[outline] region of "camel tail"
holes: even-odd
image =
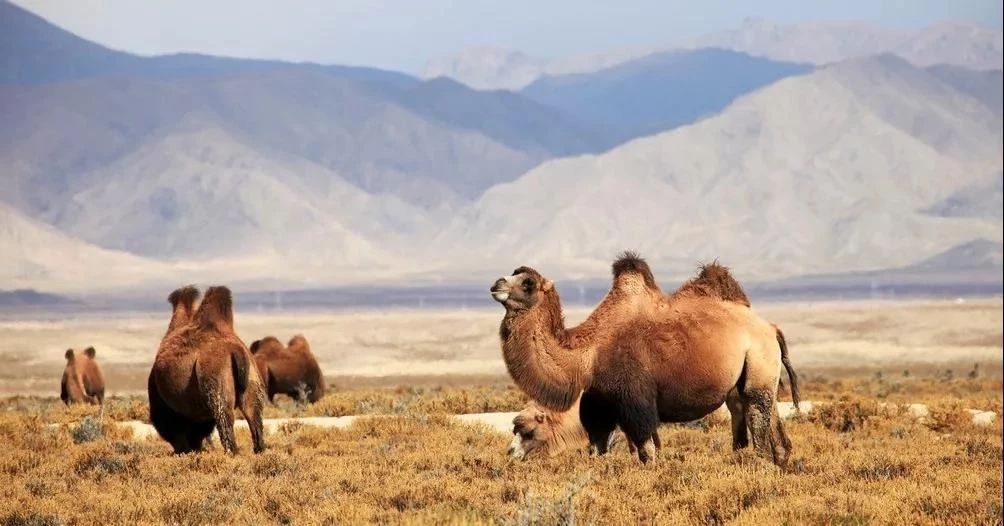
[[[615,280],[623,274],[631,272],[641,274],[646,285],[653,290],[660,290],[652,272],[647,262],[636,253],[631,251],[626,251],[617,257],[612,266],[612,272]]]
[[[797,375],[793,368],[788,355],[788,349],[784,335],[780,328],[775,325],[776,337],[781,353],[781,361],[787,373],[791,385],[790,389],[794,407],[798,408],[800,400]]]
[[[203,300],[194,316],[194,320],[200,327],[205,329],[214,328],[218,330],[233,330],[233,302],[231,290],[224,286],[214,286],[207,290]]]
[[[252,365],[246,353],[241,349],[234,349],[231,353],[231,358],[232,370],[234,381],[236,399],[241,401],[250,384],[249,374],[251,374],[251,370]]]

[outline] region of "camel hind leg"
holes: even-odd
[[[264,438],[264,432],[262,416],[264,401],[264,394],[260,386],[252,384],[247,391],[244,392],[239,401],[239,408],[241,412],[248,424],[252,439],[254,453],[260,453],[266,449]]]
[[[728,394],[726,398],[726,405],[730,413],[731,421],[732,442],[733,450],[737,450],[745,448],[749,446],[749,435],[747,425],[746,412],[738,388],[733,388]]]

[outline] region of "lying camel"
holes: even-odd
[[[588,445],[588,438],[580,420],[578,400],[567,412],[550,411],[531,401],[513,420],[513,440],[507,453],[513,458],[531,458],[539,455],[554,456],[568,449],[577,449]],[[750,302],[742,287],[725,267],[715,261],[701,266],[697,276],[682,284],[673,294],[678,296],[688,294],[715,297],[750,307]],[[615,266],[615,272],[623,273],[625,267],[635,268],[642,276],[642,282],[647,289],[662,294],[647,264],[636,255],[628,252],[621,256]],[[595,323],[597,318],[607,318],[610,310],[618,308],[618,304],[623,302],[622,284],[615,283],[611,293],[606,296],[589,319]],[[736,419],[741,425],[741,431],[733,429],[733,446],[737,449],[748,445],[744,414],[737,414]],[[787,352],[782,355],[792,380],[793,394],[797,405],[798,393],[794,373],[787,361]],[[656,432],[652,437],[656,449],[662,447]],[[568,330],[573,335],[580,331],[581,325]],[[783,342],[783,336],[778,328],[779,340]],[[606,310],[608,314],[596,314]]]
[[[197,310],[192,310],[200,292],[192,286],[177,290],[169,296],[173,311],[171,322],[159,348],[148,382],[151,422],[160,436],[170,443],[177,454],[200,450],[215,427],[225,450],[232,453],[237,450],[234,432],[234,409],[238,408],[249,423],[255,453],[265,450],[262,423],[262,408],[264,401],[264,391],[250,353],[234,332],[231,291],[225,287],[210,287]]]
[[[324,377],[305,337],[301,335],[296,335],[290,339],[286,347],[282,346],[278,339],[272,336],[268,336],[251,344],[250,351],[253,355],[256,366],[266,388],[269,401],[273,401],[275,394],[285,394],[299,401],[316,402],[322,398],[326,389]]]
[[[96,349],[92,346],[79,352],[69,349],[65,352],[66,363],[61,381],[60,397],[63,402],[68,405],[72,403],[87,403],[99,405],[99,420],[103,415],[103,402],[105,390],[105,384],[102,372],[95,358],[96,354]]]
[[[636,297],[625,302],[627,308],[595,328],[598,337],[584,342],[573,341],[563,323],[560,299],[552,283],[530,267],[519,267],[512,275],[498,279],[492,288],[493,297],[507,309],[499,331],[505,363],[516,384],[541,405],[553,411],[567,411],[582,393],[580,414],[593,451],[605,454],[611,432],[619,425],[637,449],[642,463],[654,458],[655,448],[652,436],[660,422],[684,422],[704,417],[734,395],[741,402],[755,450],[783,466],[791,452],[774,408],[781,363],[776,329],[744,306],[696,294],[659,295],[650,273],[639,271],[640,257],[614,263],[614,283],[627,280],[634,286],[622,289]]]

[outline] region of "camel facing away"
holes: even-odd
[[[260,376],[266,389],[270,403],[276,394],[285,394],[297,401],[307,401],[313,403],[323,398],[326,388],[324,377],[305,337],[301,335],[294,335],[285,347],[274,336],[268,336],[251,344],[250,349]]]
[[[66,364],[61,381],[60,398],[65,404],[78,403],[87,403],[99,405],[99,420],[103,415],[103,404],[105,389],[105,381],[101,370],[96,360],[96,349],[92,346],[78,352],[69,348],[65,353]]]
[[[614,288],[625,282],[632,286],[619,289],[629,295],[618,312],[595,326],[593,339],[574,338],[564,326],[560,300],[552,282],[530,267],[522,267],[495,282],[490,292],[507,310],[500,327],[503,356],[512,379],[533,399],[551,411],[567,411],[581,395],[580,417],[589,437],[590,449],[605,454],[610,434],[620,425],[644,463],[654,457],[655,447],[652,436],[660,422],[684,422],[704,417],[729,399],[736,399],[757,451],[782,466],[790,454],[790,446],[774,407],[780,372],[780,349],[776,329],[744,306],[699,294],[663,295],[640,258],[633,255],[614,262]]]
[[[262,419],[264,390],[250,353],[234,331],[233,320],[232,294],[227,287],[210,287],[197,310],[192,310],[200,292],[193,287],[184,287],[171,294],[172,316],[168,331],[161,342],[148,382],[151,422],[161,437],[171,444],[176,453],[200,451],[215,427],[225,451],[233,453],[237,450],[234,432],[234,408],[239,409],[249,423],[255,453],[265,450]]]

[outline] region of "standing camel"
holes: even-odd
[[[574,449],[588,445],[588,438],[580,420],[578,400],[569,410],[562,412],[551,411],[532,401],[513,419],[513,439],[508,451],[509,457],[523,459],[538,456],[554,456],[568,449]],[[715,297],[749,307],[750,302],[742,287],[727,268],[715,261],[700,266],[698,274],[680,286],[671,296],[696,295]],[[631,268],[641,275],[640,283],[653,292],[661,293],[647,264],[635,254],[626,251],[619,259],[614,272],[624,275],[624,269]],[[609,312],[624,303],[624,293],[623,282],[615,281],[611,290],[589,318],[595,325],[597,319],[610,317]],[[733,448],[738,449],[749,446],[745,412],[735,399],[729,411],[733,422]],[[782,347],[782,360],[791,380],[791,392],[796,408],[799,401],[797,377],[788,359],[783,333],[775,326],[779,343]],[[587,322],[578,326],[568,329],[572,342]],[[657,432],[653,436],[655,448],[661,448]],[[784,435],[780,438],[787,443],[788,437]],[[649,298],[658,299],[656,294]],[[635,448],[630,447],[633,454]]]
[[[199,451],[215,426],[225,451],[236,452],[236,441],[234,433],[234,409],[238,408],[247,420],[252,436],[253,448],[256,453],[265,450],[262,419],[264,391],[250,353],[233,329],[232,294],[226,287],[210,287],[201,304],[193,311],[199,293],[193,286],[176,290],[169,297],[173,311],[171,322],[158,351],[148,382],[151,421],[160,436],[170,443],[176,453]]]
[[[775,404],[780,365],[780,351],[775,328],[743,306],[700,295],[654,296],[648,292],[650,279],[632,262],[617,261],[614,265],[614,282],[631,277],[641,298],[653,297],[652,301],[630,302],[626,313],[609,318],[593,340],[582,343],[574,342],[564,325],[560,300],[552,282],[530,267],[522,267],[495,282],[491,295],[507,309],[500,328],[503,356],[511,377],[531,398],[552,411],[566,411],[582,394],[580,415],[592,449],[605,454],[610,435],[619,424],[644,463],[654,457],[655,448],[652,436],[660,422],[682,422],[701,418],[720,406],[733,390],[742,402],[755,450],[783,466],[791,450],[777,435]]]

